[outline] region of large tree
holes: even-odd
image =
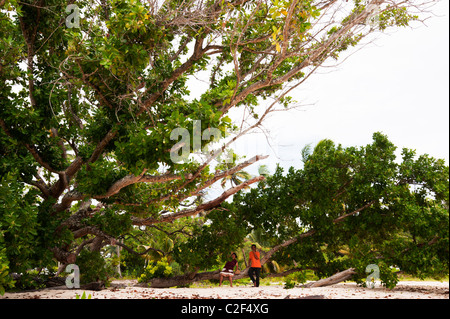
[[[205,145],[235,130],[225,144],[215,147],[220,151],[225,150],[234,140],[258,126],[270,112],[292,106],[293,100],[287,95],[326,61],[339,58],[340,53],[356,45],[374,31],[407,25],[412,20],[418,20],[430,1],[405,1],[383,0],[363,1],[311,0],[273,1],[254,0],[110,1],[1,0],[0,5],[0,171],[2,192],[0,196],[0,279],[6,283],[8,271],[22,273],[31,268],[48,268],[56,260],[63,266],[77,261],[78,256],[99,252],[102,246],[113,243],[140,254],[127,241],[129,232],[159,225],[158,231],[173,234],[175,222],[179,219],[210,211],[239,190],[264,178],[258,176],[229,189],[210,201],[203,201],[201,192],[216,182],[239,171],[263,157],[258,156],[240,163],[219,158],[220,152],[205,152]],[[227,114],[232,108],[243,110],[255,120],[247,125],[234,125]],[[198,93],[197,73],[208,83],[203,91]],[[173,133],[176,129],[190,133],[187,139],[182,133],[182,144]],[[192,156],[176,156],[187,150]]]

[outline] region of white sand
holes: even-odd
[[[227,282],[221,287],[191,288],[172,288],[162,289],[135,287],[136,281],[130,280],[112,281],[110,287],[101,291],[86,291],[86,295],[91,294],[92,299],[176,299],[180,298],[199,299],[207,298],[222,299],[272,299],[295,298],[313,296],[321,296],[327,299],[443,299],[449,299],[449,282],[407,281],[399,282],[397,286],[391,290],[380,287],[374,289],[359,287],[354,283],[349,282],[336,284],[328,287],[283,289],[283,285],[261,286],[257,288],[246,286],[239,286],[229,287]],[[74,299],[76,294],[80,295],[85,291],[80,289],[68,289],[64,286],[33,291],[12,293],[5,293],[0,299]]]

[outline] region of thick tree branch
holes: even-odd
[[[50,191],[53,197],[58,198],[64,191],[69,186],[71,178],[77,173],[85,162],[83,160],[81,156],[77,156],[67,168],[64,172],[58,172],[60,177],[58,181],[51,186]],[[102,153],[104,149],[108,144],[117,134],[117,130],[111,129],[97,145],[87,162],[87,164],[95,162]],[[69,208],[62,205],[56,204],[54,208],[58,207],[57,208],[56,212]],[[67,204],[70,204],[72,200],[65,199],[61,199]],[[85,197],[80,197],[78,193],[76,197],[77,199],[81,199]],[[73,191],[69,198],[73,197],[74,194]]]
[[[70,206],[73,201],[82,200],[86,198],[98,199],[102,199],[110,197],[120,192],[120,190],[127,186],[137,183],[159,183],[182,179],[182,177],[178,175],[173,175],[169,174],[157,176],[145,175],[143,174],[138,176],[132,175],[128,175],[117,181],[111,186],[105,194],[92,196],[78,192],[77,190],[73,190],[66,193],[59,204],[55,204],[54,207],[55,211],[58,212],[62,211],[70,207]],[[184,178],[189,178],[191,174],[189,174]]]
[[[88,163],[92,163],[96,161],[103,151],[104,149],[109,143],[117,134],[117,130],[115,129],[110,129],[106,135],[104,137],[97,145],[91,156],[87,162]]]
[[[152,218],[140,219],[132,216],[132,224],[141,226],[157,224],[157,223],[172,222],[177,219],[184,217],[193,216],[198,214],[203,211],[208,211],[219,206],[219,205],[229,197],[236,193],[240,190],[256,182],[259,182],[265,178],[262,176],[258,176],[243,183],[226,191],[220,196],[212,200],[198,206],[194,208],[184,210],[157,218]]]
[[[161,183],[176,180],[182,179],[182,176],[178,175],[169,174],[157,176],[145,175],[143,174],[138,176],[130,175],[124,177],[118,181],[113,184],[104,195],[95,196],[92,198],[97,199],[107,198],[116,194],[123,188],[130,185],[137,183]],[[188,174],[185,178],[189,178],[192,174]]]
[[[126,245],[118,241],[114,243],[116,244],[115,245],[122,247],[129,252],[135,255],[141,256],[146,254],[150,251],[154,251],[159,253],[163,256],[167,255],[166,254],[164,251],[151,247],[146,248],[146,250],[142,252],[138,252],[134,250]]]
[[[199,193],[199,192],[212,185],[219,180],[225,177],[232,175],[250,165],[260,160],[262,160],[268,158],[268,155],[257,155],[246,161],[228,170],[217,173],[216,173],[214,177],[203,184],[201,184],[203,185],[192,192],[183,196],[178,197],[178,200],[182,201],[183,200],[191,196],[193,196]]]
[[[34,186],[40,190],[42,194],[40,194],[43,199],[47,199],[50,195],[48,187],[43,182],[42,180],[37,180],[39,181],[34,181],[24,182],[32,186]]]
[[[343,215],[333,220],[334,225],[335,224],[338,223],[342,221],[346,218],[350,216],[354,215],[362,211],[367,208],[368,208],[377,202],[379,200],[372,200],[360,208],[353,211],[349,213]]]
[[[145,101],[137,113],[137,117],[141,114],[151,106],[163,93],[170,85],[184,73],[190,69],[194,64],[197,61],[201,59],[205,51],[202,47],[203,43],[203,38],[197,38],[195,43],[194,50],[190,58],[174,71],[170,77],[165,79],[160,85],[158,92],[151,94],[149,98]]]
[[[43,160],[36,149],[37,148],[33,145],[31,145],[24,143],[24,145],[27,149],[32,155],[33,157],[39,164],[50,172],[58,174],[64,173],[51,167],[48,163]]]

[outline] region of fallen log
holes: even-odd
[[[80,289],[85,290],[101,291],[101,290],[105,289],[105,285],[104,282],[100,281],[96,282],[93,282],[86,284],[80,286]]]
[[[322,279],[315,282],[311,282],[307,284],[300,286],[303,288],[310,288],[328,286],[350,279],[355,273],[356,275],[355,268],[351,268],[340,272],[339,272],[327,278]]]
[[[154,288],[167,288],[177,286],[184,286],[194,282],[206,280],[219,280],[219,270],[210,272],[206,272],[182,275],[166,278],[154,278],[144,285]],[[232,280],[240,279],[246,277],[248,272],[248,267],[240,272],[240,274],[234,276]]]

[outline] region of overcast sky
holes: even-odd
[[[293,166],[301,169],[300,151],[307,144],[315,145],[320,140],[326,138],[344,146],[362,146],[371,143],[373,133],[381,130],[400,150],[404,147],[417,150],[417,154],[428,154],[436,158],[442,158],[449,162],[449,1],[445,0],[435,6],[433,11],[441,17],[434,17],[426,21],[426,26],[417,23],[413,28],[403,28],[398,31],[378,34],[374,43],[363,48],[351,56],[337,68],[323,69],[309,79],[292,95],[295,99],[306,104],[315,103],[298,111],[279,112],[265,121],[265,127],[270,130],[271,145],[263,134],[251,135],[242,138],[235,146],[237,153],[249,157],[258,154],[270,154],[269,158],[254,165],[246,170],[256,175],[258,165],[265,164],[273,172],[277,163],[286,168]]]

